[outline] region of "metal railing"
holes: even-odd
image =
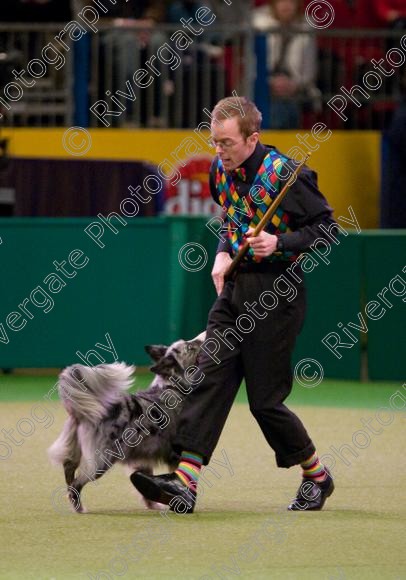
[[[72,71],[73,57],[72,43],[66,41],[69,50],[62,50],[54,40],[61,29],[61,25],[47,24],[0,24],[0,112],[4,126],[62,126],[71,124],[73,116],[73,76]],[[53,51],[49,43],[53,43],[59,51],[60,55]],[[27,71],[18,78],[19,72]],[[26,68],[30,67],[32,75]],[[53,65],[46,61],[54,61]]]
[[[232,32],[212,27],[200,37],[194,39],[186,49],[180,49],[170,37],[179,30],[179,26],[161,25],[153,29],[129,29],[107,28],[92,36],[91,52],[90,109],[90,126],[107,126],[105,122],[118,127],[144,127],[148,128],[165,127],[171,128],[194,127],[208,118],[203,109],[211,110],[217,101],[235,91],[240,95],[251,94],[254,69],[254,55],[252,51],[252,32],[248,27],[234,28]],[[116,116],[105,115],[103,121],[97,113],[107,107],[120,114]]]
[[[318,65],[316,85],[321,95],[322,112],[318,116],[330,127],[346,129],[374,129],[381,130],[387,127],[394,110],[397,106],[404,90],[404,70],[399,66],[392,66],[387,60],[387,56],[395,58],[395,54],[405,62],[406,58],[406,45],[401,45],[402,32],[391,30],[366,30],[323,30],[316,34],[318,53]],[[382,72],[382,65],[386,72]]]
[[[254,97],[254,82],[261,64],[254,53],[254,32],[247,23],[231,29],[210,27],[187,47],[172,35],[180,26],[160,25],[154,28],[128,28],[100,25],[97,33],[89,32],[85,36],[87,44],[85,50],[77,51],[78,42],[69,39],[67,34],[56,40],[63,25],[37,25],[15,24],[0,25],[0,107],[1,121],[4,126],[68,126],[75,123],[79,106],[86,112],[82,125],[93,127],[195,128],[200,122],[209,120],[208,112],[219,99],[233,92]],[[406,60],[406,47],[401,46],[401,32],[380,30],[313,30],[301,33],[312,37],[317,47],[316,72],[310,96],[299,93],[290,98],[298,112],[297,128],[306,128],[319,119],[334,128],[369,129],[383,129],[396,106],[402,90],[402,59]],[[376,65],[382,58],[386,69],[394,69],[393,74],[386,74]],[[355,92],[358,104],[348,95],[357,84],[363,91]],[[348,103],[340,114],[340,95]],[[267,76],[267,64],[262,62],[262,70]],[[378,88],[369,88],[380,80]],[[271,110],[274,103],[269,96]],[[386,60],[389,55],[392,66]],[[27,72],[19,77],[23,69]]]

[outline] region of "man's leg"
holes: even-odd
[[[257,421],[266,439],[275,452],[277,465],[281,467],[290,467],[308,459],[314,453],[315,448],[305,428],[300,420],[284,403],[292,388],[291,353],[294,344],[283,335],[284,325],[278,320],[273,325],[271,320],[271,326],[266,327],[256,341],[253,335],[251,348],[242,347],[242,355],[247,387],[247,391],[251,412]],[[262,340],[265,335],[267,340]]]
[[[303,480],[306,484],[306,498],[303,497],[302,485],[295,502],[291,504],[290,509],[321,509],[325,499],[332,491],[332,480],[318,460],[314,445],[300,419],[284,405],[284,401],[291,391],[292,385],[291,359],[296,339],[302,327],[305,313],[305,291],[302,283],[296,286],[297,296],[289,302],[286,298],[279,298],[278,305],[267,313],[266,317],[256,322],[255,328],[241,345],[241,352],[251,412],[256,419],[266,439],[275,452],[278,467],[290,467],[299,463],[303,470]],[[246,276],[241,281],[241,296],[253,298],[253,294],[261,292],[261,288],[272,288],[274,280],[281,272],[259,274],[256,279]],[[239,307],[241,300],[237,300]],[[328,492],[326,496],[324,486]]]
[[[199,355],[198,363],[199,369],[204,376],[203,380],[187,395],[180,415],[174,446],[177,451],[191,449],[204,457],[204,465],[208,463],[219,438],[242,380],[243,374],[240,353],[240,343],[235,332],[235,310],[232,302],[234,283],[228,282],[221,295],[217,299],[209,314],[205,344],[209,345],[209,341],[216,341],[219,348],[218,352],[212,356],[208,355],[203,349]]]
[[[175,512],[190,513],[194,509],[196,484],[201,465],[208,463],[220,436],[243,377],[240,353],[240,334],[236,333],[235,324],[236,311],[233,302],[234,282],[228,282],[210,311],[205,342],[210,348],[203,350],[199,356],[199,369],[204,378],[186,397],[180,416],[174,447],[183,456],[176,472],[162,476],[149,476],[138,473],[132,474],[131,480],[135,486],[148,500],[169,504]],[[206,351],[215,352],[215,354],[209,355]]]

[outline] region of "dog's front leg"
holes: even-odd
[[[75,477],[75,472],[79,465],[79,463],[75,463],[71,461],[67,460],[69,461],[64,462],[63,466],[64,470],[66,484],[70,487]]]

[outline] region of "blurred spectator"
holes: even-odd
[[[406,228],[406,74],[404,71],[401,78],[402,99],[398,109],[394,113],[391,124],[385,136],[387,147],[386,156],[388,161],[384,165],[382,189],[381,214],[381,227],[388,228]]]
[[[345,86],[348,90],[355,85],[362,85],[364,75],[373,68],[371,63],[372,59],[380,61],[389,47],[385,38],[375,34],[375,30],[381,29],[386,25],[378,17],[376,5],[382,4],[382,0],[328,0],[334,11],[334,17],[327,30],[321,29],[317,31],[318,65],[317,87],[321,90],[325,102],[340,91],[340,87]],[[327,107],[324,111],[332,128],[347,128],[358,129],[366,127],[380,129],[384,126],[393,106],[392,100],[396,81],[395,77],[385,77],[381,87],[374,92],[369,99],[364,99],[361,109],[353,108],[349,113],[349,120],[345,123],[336,116],[330,117],[330,112]],[[311,15],[312,7],[312,0],[305,0],[305,8],[309,7]],[[323,7],[320,7],[319,18],[323,16]],[[326,16],[330,14],[329,9],[325,6]],[[406,0],[401,0],[404,5]]]
[[[233,0],[232,4],[228,5],[222,0],[211,0],[211,6],[217,18],[212,27],[221,27],[221,41],[224,45],[224,51],[225,95],[230,95],[234,89],[239,92],[239,87],[242,87],[243,78],[246,74],[246,69],[250,66],[246,58],[247,51],[252,51],[252,46],[247,37],[243,35],[239,36],[237,30],[241,30],[241,28],[250,26],[251,16],[251,2],[246,0]],[[218,98],[224,97],[219,93]],[[247,48],[245,42],[250,43]]]
[[[405,28],[406,24],[406,0],[372,0],[371,4],[375,9],[376,14],[379,20],[384,26],[392,28]]]
[[[109,8],[109,12],[101,17],[100,21],[104,26],[99,32],[99,52],[98,59],[93,59],[98,65],[97,77],[98,81],[99,98],[104,99],[106,94],[113,93],[117,90],[128,92],[127,84],[132,78],[135,71],[142,66],[151,54],[155,53],[165,40],[165,35],[159,31],[156,25],[164,16],[163,2],[153,0],[145,1],[138,2],[118,3]],[[150,88],[138,90],[135,102],[130,101],[126,102],[126,115],[125,126],[159,126],[160,122],[159,118],[160,114],[158,94],[162,89],[161,77],[158,77]],[[113,126],[123,125],[124,121],[115,117],[111,121]],[[75,0],[76,4],[87,4],[86,0]],[[159,61],[156,66],[160,68]]]
[[[202,121],[208,121],[203,111],[205,107],[211,110],[216,102],[224,96],[224,88],[227,78],[224,65],[224,50],[222,45],[227,39],[214,28],[220,24],[213,4],[210,0],[206,0],[204,6],[210,9],[216,17],[211,28],[207,28],[202,35],[194,38],[190,47],[182,52],[182,65],[175,71],[171,71],[172,89],[173,93],[169,101],[170,117],[171,126],[180,126],[184,128],[195,126]],[[195,20],[195,14],[202,5],[201,0],[178,0],[169,4],[166,15],[166,22],[175,25],[179,25],[181,20]],[[180,110],[179,103],[183,104]]]
[[[194,16],[201,4],[198,0],[175,0],[177,1],[170,2],[167,8],[166,13],[166,21],[170,23],[174,23],[178,24],[181,18],[188,19]],[[210,8],[210,2],[205,4]]]
[[[1,10],[0,21],[7,22],[25,22],[29,23],[52,22],[64,22],[70,21],[72,17],[71,0],[1,0]]]
[[[316,110],[320,105],[320,94],[315,85],[317,69],[317,54],[315,41],[313,35],[305,33],[311,31],[301,12],[299,0],[271,0],[267,5],[257,8],[254,13],[253,25],[258,30],[264,32],[269,30],[268,43],[268,80],[270,89],[271,105],[271,113],[270,124],[271,128],[285,129],[296,128],[300,126],[300,114],[303,108],[310,107]]]
[[[334,19],[328,27],[328,29],[346,29],[375,28],[382,26],[374,9],[374,3],[381,3],[383,0],[329,0],[329,3],[332,7],[334,11]],[[319,11],[318,16],[320,19],[325,11],[326,16],[330,14],[328,6],[323,6],[321,1],[313,7]],[[305,10],[309,6],[311,15],[311,5],[314,0],[305,0],[304,5]],[[400,3],[404,3],[404,0],[399,0]]]
[[[354,26],[354,12],[353,14],[355,0],[329,0],[329,2],[332,6],[334,11],[334,21],[330,24],[329,29],[342,28],[350,28]],[[305,8],[314,0],[306,0],[304,3],[304,8]],[[320,7],[321,13],[323,15],[323,7]]]
[[[1,0],[0,22],[32,24],[69,22],[72,18],[73,12],[70,0]],[[14,68],[23,68],[30,59],[37,58],[41,54],[41,50],[47,42],[52,40],[52,33],[47,35],[38,31],[24,31],[18,30],[10,34],[6,33],[0,34],[0,50],[1,54],[0,65],[0,81],[2,86],[13,79],[12,72]],[[63,77],[56,72],[54,79],[55,84]],[[46,84],[47,80],[36,81],[37,89],[41,85],[41,81]]]
[[[156,23],[165,21],[167,6],[170,0],[150,0],[148,1],[144,1],[144,7],[139,17],[145,19],[150,19]]]
[[[249,25],[250,21],[250,2],[246,0],[233,0],[232,4],[228,5],[222,0],[210,0],[211,9],[212,9],[216,16],[216,20],[213,25],[214,27],[219,26],[225,26],[224,34],[226,38],[232,37],[234,32],[232,26],[236,25],[239,26]]]
[[[345,28],[349,28],[360,29],[365,28],[372,29],[381,27],[381,24],[374,9],[373,8],[374,0],[346,0],[350,5],[350,22],[345,23]]]
[[[131,0],[127,2],[124,0],[120,0],[114,4],[110,1],[108,2],[104,2],[109,11],[102,17],[113,18],[134,19],[145,18],[144,14],[150,5],[154,3],[153,0]],[[76,15],[84,6],[92,4],[87,0],[71,0],[74,13]]]

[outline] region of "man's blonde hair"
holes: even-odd
[[[238,123],[240,131],[244,138],[246,139],[255,132],[259,132],[261,127],[262,115],[254,103],[246,97],[228,97],[219,101],[214,108],[212,112],[212,116],[214,120],[221,122],[222,120],[234,117],[238,117]]]

